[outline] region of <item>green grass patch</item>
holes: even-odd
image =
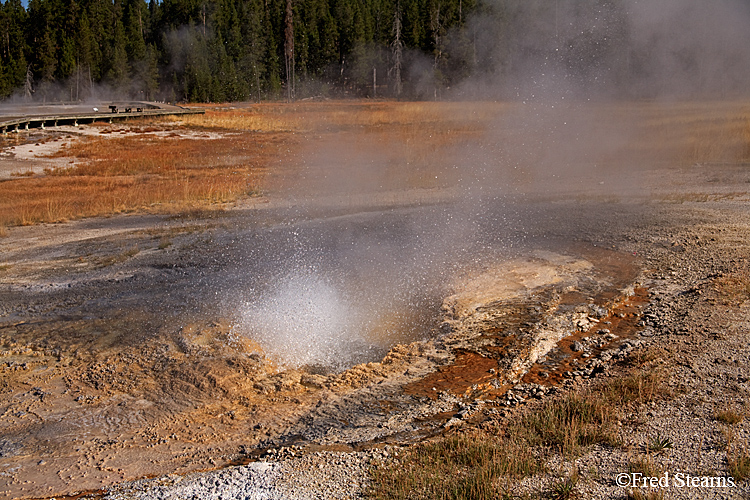
[[[669,449],[672,449],[674,445],[673,441],[668,437],[657,435],[650,439],[648,444],[646,447],[647,451],[652,452],[659,453]]]

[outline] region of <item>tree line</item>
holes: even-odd
[[[146,100],[213,102],[348,95],[420,98],[436,98],[449,89],[470,89],[479,82],[510,95],[523,86],[574,88],[582,92],[646,94],[671,83],[658,72],[677,54],[676,70],[691,75],[700,69],[701,61],[717,61],[722,54],[701,53],[702,46],[675,47],[676,36],[669,30],[663,44],[664,61],[653,57],[661,38],[645,38],[628,7],[638,2],[617,0],[148,0],[30,0],[25,8],[20,0],[5,0],[0,7],[0,98],[79,101],[91,97],[115,95]],[[731,75],[722,79],[724,88],[744,79]],[[680,29],[691,30],[691,19],[682,15]],[[706,13],[695,11],[696,21],[705,24]],[[731,54],[727,68],[737,66],[737,54]],[[706,70],[701,85],[713,78]]]
[[[16,94],[72,100],[84,99],[101,88],[108,88],[134,98],[200,101],[232,101],[284,96],[297,97],[335,92],[360,95],[401,93],[393,73],[402,71],[399,80],[407,75],[398,66],[407,64],[408,56],[393,64],[394,53],[413,50],[439,60],[445,44],[442,38],[469,15],[475,6],[475,0],[161,0],[30,0],[26,9],[19,0],[6,0],[0,7],[0,98]]]

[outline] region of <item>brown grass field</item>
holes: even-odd
[[[0,236],[5,227],[138,211],[168,213],[207,207],[219,208],[244,197],[275,191],[279,180],[293,185],[302,165],[317,162],[320,184],[329,183],[337,171],[328,176],[326,168],[360,164],[361,183],[350,188],[445,187],[459,181],[463,159],[480,152],[484,158],[527,168],[543,168],[546,163],[594,163],[622,169],[633,163],[653,162],[677,165],[720,162],[750,163],[750,104],[744,102],[587,104],[564,109],[495,102],[411,102],[337,101],[241,105],[205,106],[206,114],[127,122],[122,126],[138,133],[125,137],[115,134],[119,125],[100,126],[101,134],[71,141],[53,156],[70,160],[70,167],[48,170],[46,175],[19,175],[0,183]],[[377,176],[367,165],[377,159]],[[173,130],[175,134],[154,134]],[[318,158],[309,159],[312,150]]]

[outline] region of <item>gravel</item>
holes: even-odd
[[[360,452],[316,452],[294,457],[301,452],[292,448],[285,448],[270,454],[281,461],[267,461],[270,457],[242,466],[230,467],[217,471],[194,473],[183,476],[174,475],[125,483],[110,489],[103,498],[107,500],[183,500],[187,499],[224,500],[236,499],[251,500],[316,500],[335,499],[340,500],[362,498],[362,492],[369,482],[369,470],[373,464],[398,453],[397,448],[389,446],[383,448]]]

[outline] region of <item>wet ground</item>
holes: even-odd
[[[123,479],[212,468],[248,457],[268,447],[294,443],[333,449],[349,449],[386,442],[415,440],[440,431],[463,401],[500,396],[523,376],[552,386],[582,354],[569,351],[571,339],[595,335],[601,321],[618,337],[629,334],[639,293],[633,286],[641,267],[638,256],[605,248],[596,228],[621,227],[644,217],[642,205],[565,204],[565,218],[559,203],[514,204],[511,213],[504,198],[483,203],[483,211],[455,221],[460,208],[437,197],[438,202],[427,206],[349,207],[323,213],[298,207],[236,209],[178,218],[133,215],[44,226],[12,228],[3,240],[0,301],[3,386],[0,474],[9,497],[41,497],[98,489]],[[579,215],[573,228],[566,221],[571,210]],[[595,349],[606,349],[610,342],[602,336]]]

